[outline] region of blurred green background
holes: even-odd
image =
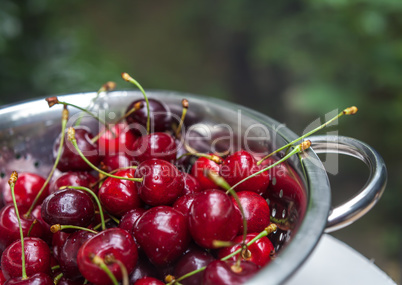
[[[400,144],[402,135],[402,0],[298,0],[266,1],[262,0],[202,1],[80,1],[76,0],[64,1],[37,0],[23,1],[0,0],[0,105],[7,104],[35,97],[97,90],[105,81],[114,80],[120,89],[133,88],[120,78],[120,72],[127,71],[147,89],[160,89],[181,91],[223,98],[256,109],[284,123],[300,135],[309,123],[331,111],[354,105],[359,107],[358,115],[341,119],[338,125],[329,130],[366,141],[383,155],[389,171],[389,182],[384,196],[372,211],[354,224],[333,234],[372,260],[396,281],[401,283],[402,197],[402,166],[399,160],[402,156]],[[368,173],[362,163],[346,158],[341,160],[339,174],[331,177],[334,203],[342,202],[364,185]]]

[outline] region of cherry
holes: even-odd
[[[184,195],[192,193],[201,192],[202,190],[200,185],[198,181],[195,177],[190,174],[186,173],[182,173],[184,183],[184,187],[181,195]]]
[[[84,278],[93,283],[98,284],[110,284],[110,277],[96,264],[95,259],[99,258],[103,260],[108,259],[117,260],[118,262],[107,262],[107,266],[117,280],[122,280],[122,272],[118,263],[121,262],[129,274],[134,270],[138,257],[137,248],[133,238],[127,231],[119,228],[113,228],[111,229],[106,229],[88,240],[81,246],[78,252],[77,259],[78,267]]]
[[[0,251],[4,251],[5,248],[18,239],[20,239],[20,233],[18,221],[15,210],[13,205],[7,205],[0,210]],[[39,222],[32,226],[34,220],[32,217],[28,218],[21,215],[20,219],[21,221],[21,225],[24,236],[27,236],[28,231],[31,229],[30,234],[31,237],[44,237],[45,233],[44,229]],[[20,213],[24,213],[27,209],[24,207],[18,207]]]
[[[247,222],[247,233],[262,232],[270,223],[270,210],[268,204],[264,198],[255,192],[249,191],[242,191],[237,193],[239,200],[244,212],[245,218]],[[233,197],[231,197],[234,205],[240,212],[238,205]],[[239,231],[239,235],[243,233],[243,224],[242,224]]]
[[[18,205],[28,207],[31,205],[39,191],[40,191],[45,182],[44,178],[36,174],[32,173],[21,173],[15,185],[15,197]],[[5,204],[10,204],[13,202],[10,188],[8,185],[3,189],[3,199]],[[42,195],[38,201],[38,203],[41,203],[49,193],[49,188],[47,185]]]
[[[60,171],[64,172],[71,171],[88,171],[93,169],[83,160],[75,149],[73,145],[69,140],[67,134],[64,139],[64,144],[62,150],[60,159],[57,167]],[[91,140],[93,136],[88,128],[83,126],[75,127],[75,137],[78,146],[81,151],[84,155],[91,163],[95,165],[99,164],[101,157],[99,154],[98,146],[98,142],[92,142]],[[57,156],[61,137],[60,135],[56,141],[55,141],[53,149],[53,155],[55,159]],[[68,130],[65,131],[68,133]]]
[[[124,215],[128,211],[137,208],[141,207],[142,203],[138,195],[136,184],[136,182],[128,180],[124,180],[110,177],[108,177],[99,189],[98,196],[102,204],[106,211],[113,215],[120,217]],[[128,178],[134,178],[135,170],[133,169],[124,169],[126,170],[121,170],[115,173],[116,176]]]
[[[180,257],[183,254],[190,242],[190,237],[188,230],[187,221],[183,214],[169,206],[157,206],[146,211],[137,221],[133,229],[135,237],[147,256],[154,265],[159,266],[165,266],[170,264]]]
[[[246,261],[241,261],[240,265],[237,265],[235,261],[226,261],[216,260],[209,264],[204,272],[203,281],[204,279],[204,285],[227,285],[244,284],[258,271],[259,267],[254,263]]]
[[[59,189],[63,186],[81,186],[86,187],[92,189],[92,184],[96,182],[97,179],[91,174],[89,172],[81,171],[76,172],[70,171],[60,175],[58,178],[51,183],[49,191],[52,193],[59,191]]]
[[[94,236],[96,234],[86,231],[79,231],[75,232],[68,236],[63,246],[60,251],[58,260],[59,260],[61,270],[65,277],[74,280],[78,279],[82,277],[81,273],[78,268],[77,261],[77,257],[78,251],[82,244]]]
[[[102,161],[103,165],[104,165],[103,169],[108,172],[114,171],[115,170],[121,168],[137,165],[138,164],[132,157],[125,153],[119,153],[115,155],[106,156]]]
[[[57,224],[66,225],[71,225],[85,227],[91,223],[95,215],[95,207],[91,197],[87,194],[81,191],[67,188],[49,195],[43,202],[41,212],[43,220],[51,225]]]
[[[199,193],[191,193],[180,197],[174,202],[173,207],[174,208],[179,211],[188,219],[190,211],[191,206],[195,198],[196,197],[197,197]]]
[[[44,231],[44,233],[42,237],[41,238],[49,244],[53,243],[52,242],[53,233],[52,233],[50,229],[51,225],[50,225],[44,221],[41,215],[41,205],[37,205],[32,212],[32,216],[39,222],[42,227]]]
[[[133,285],[164,285],[166,284],[158,279],[151,277],[144,277],[142,278],[137,280]]]
[[[229,184],[229,185],[233,186],[247,177],[257,172],[263,168],[257,165],[255,158],[247,151],[242,150],[230,155],[225,159],[220,168],[220,174]],[[267,171],[266,171],[243,182],[235,187],[235,191],[253,191],[261,194],[265,193],[269,183],[269,176]]]
[[[130,130],[128,126],[124,123],[119,123],[111,126],[109,130],[102,130],[98,140],[99,149],[99,153],[104,156],[111,156],[116,155],[120,153],[126,153],[130,152],[135,141],[136,137]]]
[[[54,285],[54,283],[50,276],[44,273],[40,272],[24,279],[22,277],[18,277],[7,280],[7,282],[3,284],[5,285]]]
[[[184,185],[183,178],[178,169],[172,164],[164,160],[156,159],[151,159],[141,163],[135,171],[135,178],[143,178],[143,182],[136,182],[140,198],[146,203],[151,206],[166,205],[171,205],[179,196],[182,193]]]
[[[180,277],[188,273],[206,266],[210,263],[216,259],[209,253],[197,247],[193,248],[183,256],[179,260],[176,265],[174,272],[174,276]],[[202,284],[203,273],[199,272],[191,276],[180,281],[180,284],[187,285],[193,285]]]
[[[262,237],[246,248],[249,250],[246,252],[246,256],[242,256],[242,260],[246,260],[254,263],[259,266],[264,266],[271,261],[271,257],[275,251],[274,247],[271,241],[266,237]],[[222,259],[228,255],[242,248],[240,244],[243,242],[243,235],[236,237],[233,242],[238,244],[233,246],[223,248],[218,251],[218,258]],[[246,235],[245,243],[248,243],[258,235],[258,233],[251,233]],[[239,257],[239,253],[231,258],[231,260],[236,261]]]
[[[51,248],[53,253],[53,256],[57,259],[55,260],[59,260],[61,250],[66,240],[70,234],[62,231],[57,231],[59,232],[54,233],[52,237],[52,244]]]
[[[58,285],[80,285],[84,284],[85,281],[81,279],[76,280],[72,280],[67,278],[63,276],[63,278],[62,276],[57,284]]]
[[[133,233],[133,229],[134,225],[138,218],[140,218],[142,215],[146,210],[142,208],[135,208],[137,209],[133,209],[124,214],[119,223],[118,227],[123,229],[129,232],[129,233]]]
[[[216,188],[216,187],[215,183],[205,176],[205,170],[215,171],[213,172],[219,173],[220,167],[221,166],[214,161],[213,161],[205,157],[199,157],[195,162],[191,170],[191,174],[196,178],[200,185],[203,190],[209,189]]]
[[[134,270],[130,276],[130,284],[134,284],[136,281],[144,277],[157,277],[157,273],[156,275],[157,270],[149,261],[147,257],[144,256],[143,258],[139,258],[136,266]]]
[[[170,111],[166,105],[160,101],[155,99],[148,99],[150,112],[150,132],[164,132],[170,128],[171,120],[171,115]],[[131,131],[136,135],[139,136],[145,133],[146,129],[148,112],[147,113],[147,108],[141,108],[127,117],[126,121],[129,126]],[[131,103],[127,108],[127,112],[133,108],[138,102],[143,102],[144,106],[146,103],[145,99],[140,99]]]
[[[160,132],[155,132],[143,136],[137,139],[133,145],[133,151],[129,154],[134,157],[137,162],[140,163],[153,158],[162,159],[174,163],[176,159],[177,152],[177,148],[175,139],[170,135],[166,133]]]
[[[36,273],[42,272],[43,273],[50,273],[50,261],[51,257],[50,250],[47,244],[42,240],[38,238],[24,238],[24,249],[26,258],[25,265],[27,275],[30,276]],[[3,253],[1,259],[1,267],[4,275],[7,279],[22,276],[21,251],[21,242],[22,241],[18,240],[9,245]]]
[[[235,238],[239,230],[241,222],[241,218],[232,202],[230,197],[220,190],[213,189],[209,190],[206,190],[198,194],[195,198],[190,209],[189,220],[189,227],[191,235],[197,244],[205,248],[214,248],[214,241],[230,241]]]

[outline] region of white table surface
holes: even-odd
[[[318,244],[315,250],[304,264],[285,285],[298,285],[302,284],[315,285],[342,285],[351,284],[356,285],[360,284],[369,285],[373,284],[380,285],[395,285],[396,283],[386,274],[373,263],[358,252],[346,244],[329,235],[324,234]]]

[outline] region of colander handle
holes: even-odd
[[[362,142],[352,138],[340,136],[313,136],[308,138],[312,143],[311,148],[317,153],[331,153],[348,155],[359,159],[367,165],[370,171],[368,180],[365,186],[360,190],[358,194],[343,204],[332,209],[329,216],[325,232],[331,232],[340,229],[349,225],[364,215],[374,206],[381,196],[385,188],[387,180],[387,170],[382,158],[373,148]]]

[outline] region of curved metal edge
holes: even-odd
[[[360,218],[373,208],[382,195],[385,189],[387,181],[387,170],[383,159],[378,152],[368,145],[356,139],[340,136],[327,136],[316,136],[308,137],[312,144],[312,149],[317,153],[332,153],[348,155],[359,159],[367,165],[370,171],[368,180],[365,186],[359,192],[359,193],[343,204],[334,208],[330,213],[325,231],[327,233],[338,230],[347,226]]]

